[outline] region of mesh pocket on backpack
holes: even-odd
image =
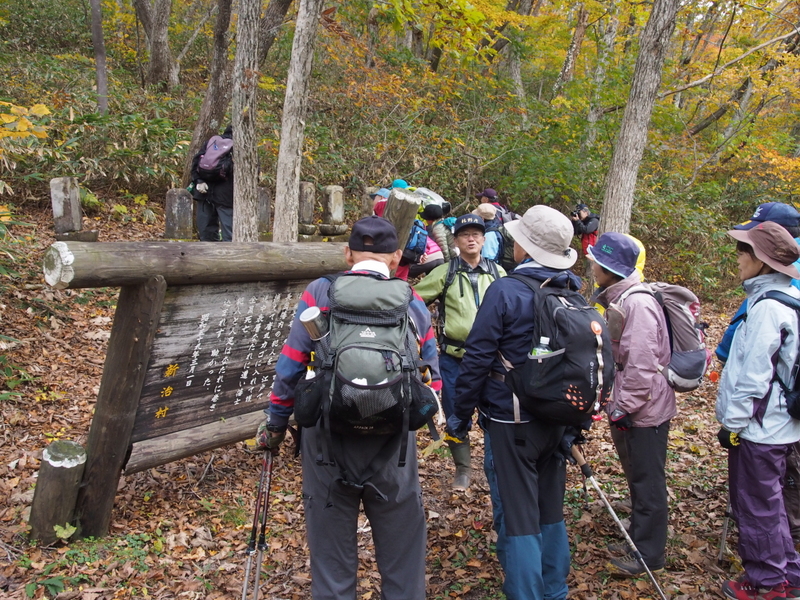
[[[362,420],[376,415],[397,405],[399,400],[402,396],[402,376],[399,376],[392,381],[374,385],[364,385],[349,380],[338,374],[334,386],[334,399],[338,399],[342,409],[349,415],[353,415],[355,420]]]
[[[414,431],[419,429],[435,416],[438,410],[438,404],[435,392],[418,378],[411,376],[411,403],[409,409],[409,430]]]

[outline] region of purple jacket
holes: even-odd
[[[617,408],[630,414],[634,427],[657,427],[677,414],[675,393],[659,370],[659,366],[666,366],[670,360],[669,335],[663,310],[652,295],[644,293],[635,293],[628,296],[623,305],[626,312],[625,322],[619,340],[612,340],[612,351],[617,368],[612,399],[605,409],[609,415]],[[628,289],[641,281],[639,274],[635,272],[627,278],[605,289],[598,297],[598,302],[605,307],[614,302]]]

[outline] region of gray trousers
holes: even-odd
[[[358,568],[358,516],[362,505],[371,527],[378,569],[381,576],[381,600],[425,600],[426,525],[417,466],[415,433],[409,433],[407,461],[404,467],[397,467],[399,455],[399,435],[390,440],[395,446],[392,459],[369,480],[387,499],[382,498],[371,485],[360,488],[338,482],[339,467],[319,466],[316,461],[319,451],[317,429],[311,428],[302,430],[303,493],[308,542],[311,556],[312,596],[313,600],[355,600]],[[352,436],[341,438],[342,460],[350,473],[362,473],[387,440],[385,436]]]
[[[232,231],[233,207],[222,207],[214,204],[208,201],[196,201],[196,222],[200,241],[220,241],[220,231],[222,235],[222,241],[228,242],[232,242]]]
[[[621,464],[627,480],[631,496],[632,506],[631,525],[628,533],[650,569],[659,569],[664,567],[668,522],[668,499],[665,470],[668,437],[670,422],[668,421],[657,427],[633,427],[626,431],[621,431],[610,425],[611,435],[619,455]]]

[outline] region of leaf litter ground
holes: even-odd
[[[85,444],[100,379],[117,290],[103,289],[54,291],[42,284],[41,263],[44,250],[54,241],[48,212],[34,209],[21,218],[37,227],[17,265],[20,277],[0,289],[0,322],[3,334],[16,339],[2,350],[14,365],[26,370],[36,380],[17,388],[22,394],[1,404],[3,422],[0,440],[0,596],[6,598],[47,597],[87,600],[114,598],[240,598],[245,556],[261,460],[240,445],[228,446],[121,479],[108,538],[37,548],[27,543],[27,519],[42,450],[53,439],[71,439]],[[666,572],[657,576],[668,595],[675,599],[719,598],[720,583],[739,568],[732,554],[718,567],[717,554],[726,504],[725,456],[716,443],[713,411],[716,385],[707,381],[698,391],[681,396],[670,436],[668,467],[670,522]],[[428,598],[501,599],[502,574],[495,556],[489,491],[482,469],[482,437],[472,432],[474,482],[468,493],[454,494],[448,489],[454,470],[448,451],[440,447],[420,459],[420,474],[428,523]],[[618,580],[608,577],[606,544],[619,539],[617,527],[592,489],[585,497],[580,472],[569,466],[565,513],[573,553],[569,598],[619,600],[657,597],[647,578]],[[268,545],[263,567],[262,598],[291,600],[310,598],[309,558],[305,542],[299,461],[287,443],[276,462],[269,512]],[[626,487],[605,423],[599,424],[583,450],[606,494],[624,518]],[[358,599],[371,600],[380,598],[379,576],[368,522],[362,517],[359,523]],[[163,220],[151,225],[107,221],[91,224],[101,229],[101,241],[155,240],[163,229]],[[704,307],[711,345],[717,342],[732,311],[730,306]],[[429,437],[419,434],[420,454],[428,447]],[[736,547],[733,530],[727,544]]]

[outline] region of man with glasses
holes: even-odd
[[[498,264],[481,257],[481,251],[484,245],[485,223],[479,215],[467,214],[458,218],[454,226],[455,244],[461,255],[435,268],[415,286],[415,290],[424,301],[429,304],[439,299],[438,339],[440,356],[439,361],[442,383],[442,405],[447,418],[453,413],[453,399],[459,367],[464,354],[464,345],[486,291],[492,282],[507,273]],[[469,487],[471,476],[471,464],[469,438],[459,439],[447,435],[446,439],[456,466],[456,472],[452,487],[455,491],[464,491]]]

